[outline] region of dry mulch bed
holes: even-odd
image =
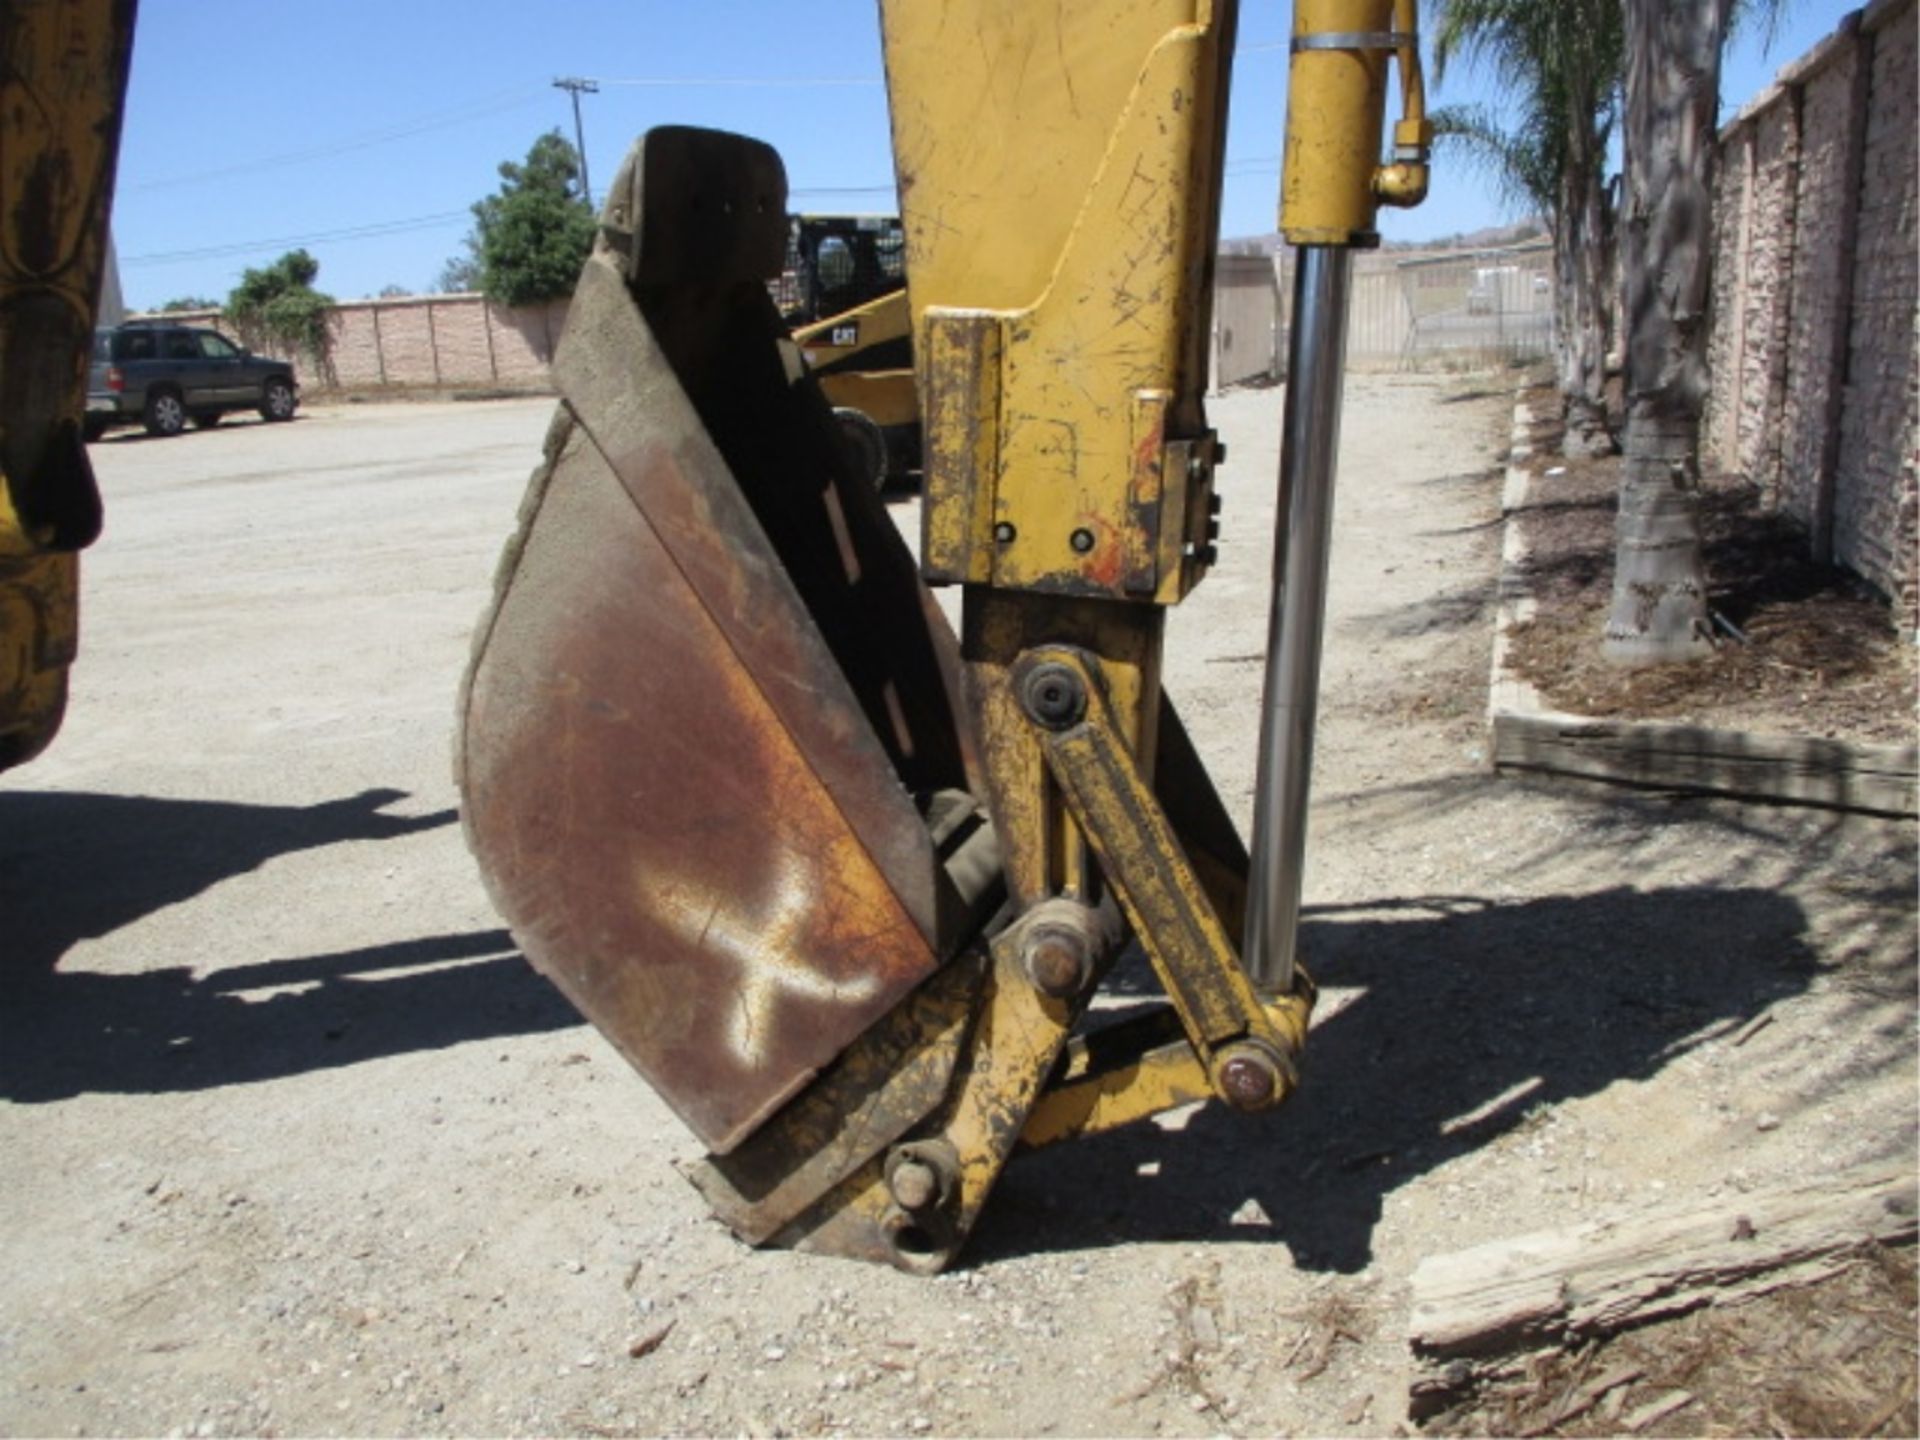
[[[1746,636],[1745,644],[1727,637],[1700,663],[1645,670],[1618,669],[1600,657],[1600,635],[1610,604],[1619,459],[1563,460],[1552,393],[1543,389],[1528,396],[1534,415],[1531,505],[1521,520],[1530,551],[1525,570],[1538,610],[1510,636],[1509,663],[1553,708],[1589,716],[1678,720],[1715,728],[1885,743],[1914,742],[1916,667],[1885,600],[1845,572],[1810,562],[1804,535],[1785,518],[1765,510],[1754,486],[1715,475],[1703,481],[1702,520],[1711,608]],[[1920,1303],[1913,1250],[1867,1247],[1849,1270],[1821,1283],[1650,1326],[1534,1361],[1527,1373],[1427,1422],[1422,1433],[1473,1436],[1907,1436],[1920,1434],[1915,1316]]]
[[[1916,1403],[1915,1262],[1912,1250],[1869,1247],[1849,1270],[1814,1287],[1778,1291],[1742,1305],[1704,1311],[1619,1336],[1601,1346],[1549,1356],[1522,1378],[1479,1395],[1470,1405],[1447,1412],[1425,1427],[1429,1434],[1523,1436],[1911,1436],[1920,1433]]]
[[[1556,709],[1586,716],[1676,720],[1721,729],[1883,743],[1914,742],[1916,672],[1912,646],[1904,643],[1886,601],[1850,573],[1810,561],[1803,533],[1783,516],[1764,510],[1757,488],[1735,477],[1702,477],[1702,525],[1710,607],[1746,640],[1719,633],[1713,654],[1695,663],[1642,669],[1617,668],[1600,655],[1600,637],[1610,605],[1619,459],[1559,460],[1560,428],[1550,390],[1529,396],[1535,420],[1532,504],[1520,522],[1531,553],[1524,568],[1538,605],[1534,618],[1512,632],[1508,664]]]

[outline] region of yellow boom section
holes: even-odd
[[[1172,604],[1204,570],[1204,499],[1212,460],[1200,405],[1225,97],[1224,66],[1231,49],[1233,7],[1192,0],[1034,6],[1022,0],[989,0],[965,6],[886,3],[883,18],[923,409],[929,417],[924,560],[929,579]]]

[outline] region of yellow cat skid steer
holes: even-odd
[[[904,230],[898,217],[882,215],[796,215],[790,219],[786,257],[780,277],[770,288],[853,453],[855,468],[878,490],[893,476],[918,468],[921,436],[911,351],[911,318],[906,291]]]
[[[920,571],[848,457],[764,287],[781,265],[786,208],[782,164],[767,145],[711,131],[656,129],[636,144],[612,190],[554,368],[562,397],[478,639],[460,714],[466,827],[495,899],[527,954],[655,1087],[711,1152],[691,1176],[717,1215],[745,1239],[936,1270],[956,1255],[1010,1155],[1212,1096],[1244,1112],[1271,1108],[1293,1089],[1314,991],[1293,957],[1350,249],[1375,243],[1375,207],[1424,194],[1426,144],[1412,0],[1300,0],[1295,15],[1282,229],[1302,251],[1281,476],[1280,607],[1265,702],[1261,784],[1251,864],[1160,683],[1163,617],[1204,578],[1213,555],[1216,443],[1201,406],[1235,5],[1229,0],[962,0],[940,5],[883,0],[881,11],[927,451]],[[1128,937],[1139,939],[1168,1000],[1145,1018],[1085,1031],[1087,1002]],[[1397,56],[1405,113],[1382,160],[1386,73]],[[922,583],[963,586],[961,632],[953,635]]]
[[[892,476],[918,468],[921,439],[920,419],[911,348],[912,316],[905,285],[843,312],[795,329],[792,336],[852,451],[855,472],[879,491]]]

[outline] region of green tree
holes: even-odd
[[[481,290],[482,273],[478,252],[478,236],[470,233],[465,242],[468,248],[466,253],[451,257],[445,262],[435,280],[434,287],[439,294],[455,294],[472,292]]]
[[[501,163],[501,189],[474,205],[481,288],[492,300],[505,305],[520,305],[570,295],[590,251],[595,231],[594,216],[575,190],[580,168],[575,148],[555,129],[536,139],[523,164]]]
[[[185,296],[169,300],[159,307],[158,313],[169,314],[203,311],[219,311],[222,307],[218,300],[200,297]]]
[[[1441,144],[1486,164],[1510,195],[1526,200],[1548,218],[1554,249],[1555,304],[1558,323],[1557,378],[1565,419],[1564,452],[1576,455],[1607,453],[1617,448],[1608,425],[1605,364],[1611,327],[1614,227],[1605,184],[1606,148],[1619,115],[1624,42],[1619,0],[1440,0],[1433,33],[1436,83],[1454,60],[1487,71],[1512,98],[1504,113],[1481,107],[1454,107],[1434,116]]]
[[[249,343],[260,343],[308,357],[319,370],[326,366],[330,345],[329,321],[335,298],[312,288],[320,263],[302,248],[288,252],[264,268],[244,270],[240,284],[230,293],[225,313]]]

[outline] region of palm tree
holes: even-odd
[[[1605,444],[1604,363],[1609,318],[1612,233],[1603,180],[1606,146],[1624,95],[1627,438],[1619,505],[1614,596],[1603,643],[1605,654],[1624,663],[1654,663],[1704,654],[1710,643],[1697,514],[1699,421],[1707,390],[1706,339],[1711,260],[1711,191],[1722,49],[1737,19],[1777,20],[1785,0],[1439,0],[1435,47],[1436,79],[1454,54],[1487,66],[1519,101],[1520,121],[1504,130],[1483,111],[1442,112],[1435,124],[1552,214],[1561,336],[1559,361],[1569,453],[1591,453]]]
[[[1721,54],[1737,0],[1626,0],[1625,237],[1627,432],[1618,513],[1614,593],[1602,649],[1609,657],[1626,664],[1650,664],[1699,657],[1711,648],[1698,520],[1699,423],[1709,386],[1706,351],[1711,272],[1711,202]]]
[[[1563,449],[1574,456],[1609,453],[1616,448],[1606,419],[1605,368],[1610,326],[1613,230],[1604,176],[1608,143],[1619,113],[1624,44],[1619,0],[1440,0],[1433,32],[1436,82],[1455,58],[1486,70],[1515,98],[1518,115],[1510,124],[1485,108],[1453,108],[1436,114],[1436,131],[1444,142],[1486,163],[1513,194],[1526,198],[1549,216],[1554,244],[1555,301],[1558,324],[1557,376],[1566,422]]]

